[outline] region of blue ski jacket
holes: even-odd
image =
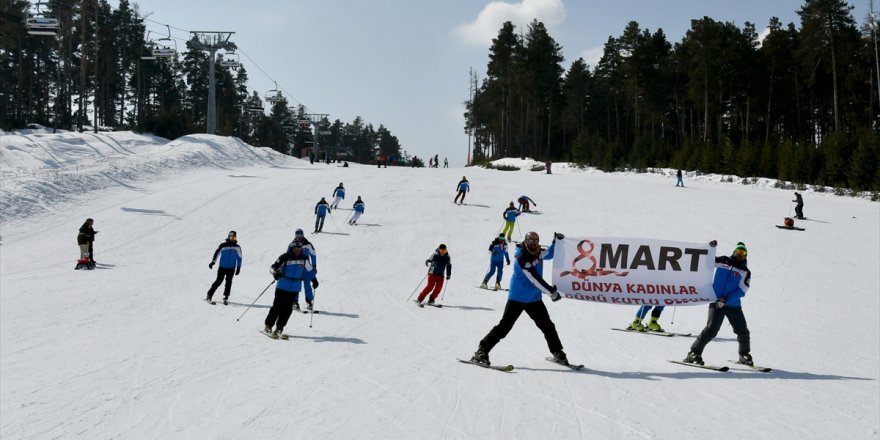
[[[279,272],[281,277],[277,279],[276,288],[291,292],[301,292],[303,280],[307,281],[312,279],[312,266],[309,258],[305,252],[301,252],[299,256],[295,256],[291,251],[280,255],[269,271],[274,275]]]
[[[345,191],[343,187],[338,187],[334,190],[333,197],[341,197],[343,200],[345,197]]]
[[[715,271],[713,282],[713,287],[716,297],[720,299],[725,298],[727,307],[741,307],[741,300],[745,295],[749,287],[751,274],[747,266],[747,260],[740,262],[735,257],[729,256],[716,257]]]
[[[219,245],[212,258],[212,263],[218,263],[218,254],[219,256],[219,267],[226,269],[240,269],[242,262],[242,252],[240,247],[236,241],[227,240]]]
[[[363,201],[357,201],[353,206],[354,211],[361,213],[365,213],[365,206]]]
[[[521,212],[515,208],[507,208],[502,215],[505,221],[511,222],[515,221],[517,217],[521,214]]]
[[[460,181],[457,187],[457,191],[469,192],[469,182],[465,180],[461,180],[463,181]]]
[[[315,214],[316,214],[320,217],[324,217],[327,213],[329,210],[329,204],[325,201],[320,201],[315,207]]]
[[[541,250],[537,256],[525,251],[520,243],[516,246],[514,268],[508,295],[509,300],[525,303],[531,303],[541,301],[541,294],[551,294],[554,288],[543,279],[543,260],[549,260],[553,258],[555,247],[555,238],[550,247]]]
[[[490,260],[493,263],[501,263],[506,260],[510,264],[510,260],[508,252],[508,248],[506,242],[503,240],[496,239],[490,244],[488,249],[491,255]]]

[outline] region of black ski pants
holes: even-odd
[[[706,345],[717,335],[723,323],[725,317],[729,320],[734,332],[737,336],[737,340],[739,344],[738,353],[742,355],[750,353],[750,335],[742,308],[740,307],[725,307],[718,309],[709,307],[708,320],[706,326],[691,346],[691,351],[696,353],[701,354]]]
[[[318,215],[316,219],[315,226],[315,231],[321,231],[323,227],[325,218],[325,216]]]
[[[543,333],[551,353],[559,351],[563,348],[554,324],[551,320],[547,309],[542,301],[526,303],[510,300],[508,300],[500,322],[494,327],[490,331],[480,342],[480,347],[487,353],[502,339],[506,337],[523,311],[534,321],[537,326]]]
[[[277,330],[281,331],[286,325],[292,313],[292,308],[297,299],[299,292],[294,292],[276,288],[275,293],[275,297],[272,305],[265,320],[265,326],[272,328],[274,325]]]
[[[232,282],[235,272],[235,268],[219,268],[217,273],[217,277],[215,281],[211,286],[207,294],[208,299],[212,298],[217,288],[218,288],[225,278],[224,297],[229,297],[231,289]]]

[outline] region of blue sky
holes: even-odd
[[[608,36],[618,36],[631,19],[652,32],[661,27],[671,42],[680,41],[693,19],[705,16],[742,25],[748,20],[761,30],[773,16],[800,26],[796,11],[804,4],[798,0],[617,0],[613,2],[546,0],[479,1],[475,0],[286,0],[186,2],[177,0],[135,0],[148,19],[185,30],[232,31],[250,78],[250,87],[262,94],[274,87],[273,79],[286,92],[289,102],[305,104],[313,113],[330,113],[330,118],[350,122],[358,115],[376,126],[381,123],[388,127],[408,153],[424,158],[436,154],[449,158],[450,166],[463,165],[467,155],[468,138],[463,129],[463,103],[468,97],[468,71],[472,66],[482,80],[488,59],[488,47],[503,22],[510,20],[521,30],[534,18],[544,22],[553,38],[563,47],[565,69],[581,56],[593,67]],[[868,10],[868,0],[853,4],[856,21],[863,22]],[[165,33],[164,26],[148,21],[148,30]],[[186,32],[172,29],[172,35],[186,39]]]

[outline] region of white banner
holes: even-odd
[[[705,244],[634,238],[568,237],[557,241],[553,261],[553,283],[565,298],[586,301],[627,305],[690,305],[707,304],[716,300],[712,285],[715,260],[715,248]]]

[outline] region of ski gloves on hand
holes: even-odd
[[[214,262],[210,262],[212,263],[209,263],[209,269],[212,269],[215,263]]]
[[[317,289],[319,285],[319,283],[317,279],[312,279],[311,282],[313,289]]]
[[[560,240],[564,239],[565,238],[564,234],[556,232],[554,232],[554,238]]]
[[[282,273],[281,271],[270,268],[270,272],[276,281],[282,278]]]
[[[240,267],[238,267],[237,269],[236,267],[235,274],[235,275],[239,275],[240,271]]]
[[[555,285],[554,285],[550,295],[551,300],[555,302],[556,301],[560,300],[562,298]]]
[[[718,299],[717,301],[710,304],[710,308],[715,309],[720,309],[726,306],[726,298],[721,297],[723,298]]]
[[[713,240],[708,243],[711,247],[716,247],[717,245],[717,241],[715,240]]]

